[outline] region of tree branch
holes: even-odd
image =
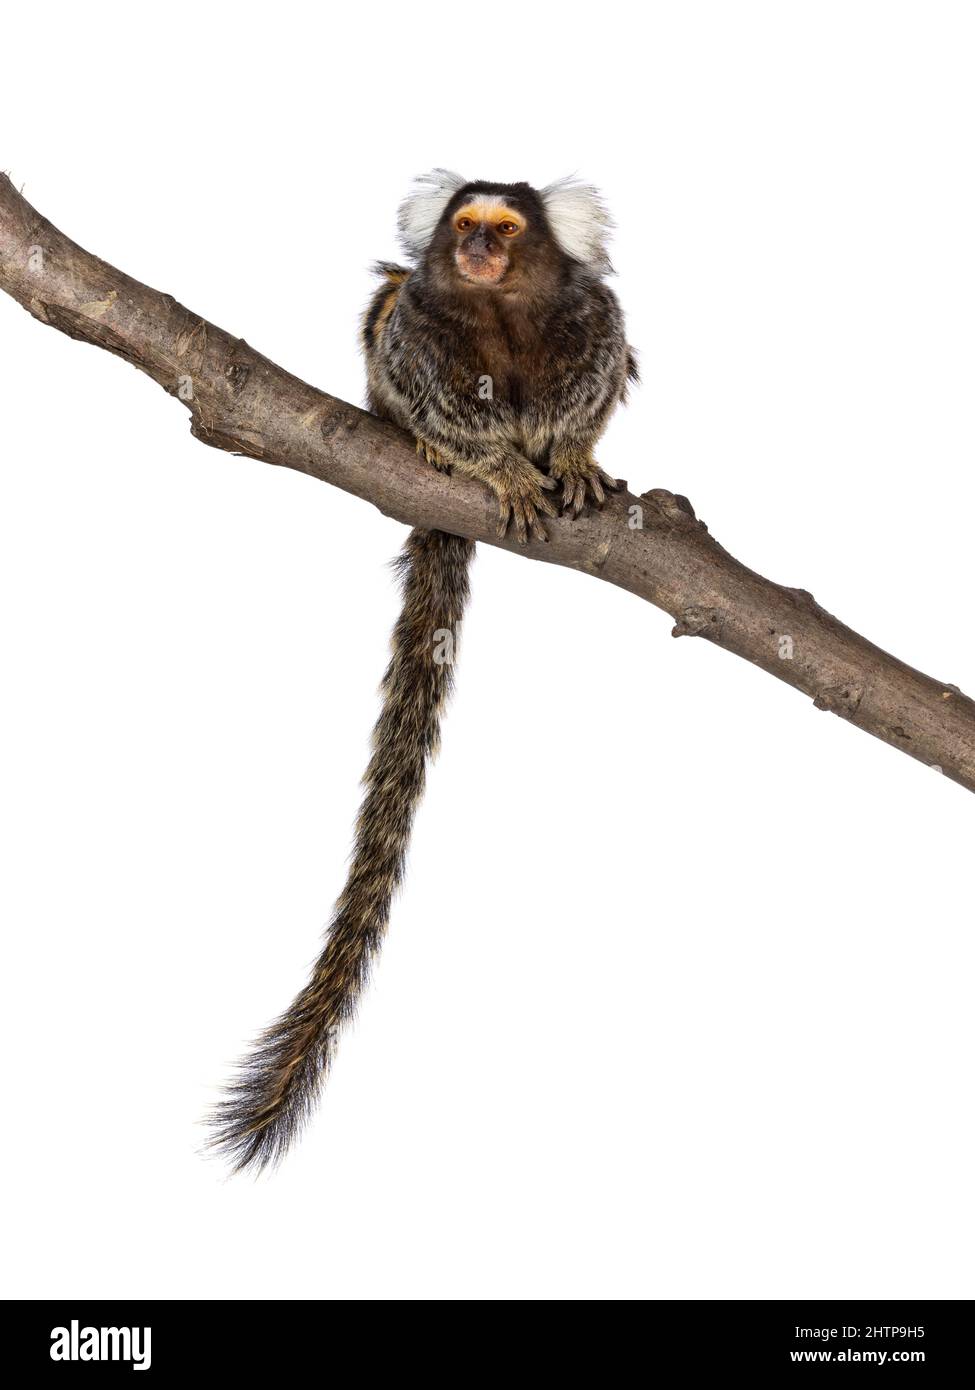
[[[537,559],[573,568],[620,586],[668,612],[675,620],[674,635],[697,635],[751,662],[812,698],[817,704],[975,791],[975,703],[952,685],[935,681],[884,652],[825,612],[808,592],[772,583],[742,565],[713,540],[686,500],[659,488],[636,497],[625,490],[611,497],[604,510],[580,521],[550,522],[550,543],[522,547],[495,535],[496,503],[478,483],[459,477],[449,478],[420,462],[407,435],[357,408],[309,386],[228,333],[79,248],[32,208],[4,175],[0,175],[0,286],[43,323],[123,357],[188,405],[194,437],[209,445],[305,472],[375,504],[382,512],[408,525],[440,529]]]

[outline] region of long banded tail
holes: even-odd
[[[440,714],[452,683],[452,652],[469,589],[468,576],[474,543],[439,532],[412,531],[397,563],[402,579],[403,605],[393,633],[391,658],[382,683],[382,709],[373,733],[373,752],[366,772],[350,870],[312,977],[288,1009],[262,1034],[209,1118],[213,1133],[210,1146],[227,1155],[236,1171],[248,1167],[259,1170],[281,1159],[308,1120],[329,1068],[338,1032],[351,1017],[387,927],[392,896],[400,882],[415,810],[424,786],[427,760],[435,753],[439,739]]]

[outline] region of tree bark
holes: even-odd
[[[188,407],[194,436],[208,445],[305,472],[371,502],[387,515],[408,525],[442,530],[581,571],[626,589],[669,613],[675,619],[674,636],[700,636],[788,683],[826,709],[975,791],[975,703],[950,683],[933,680],[878,648],[822,609],[808,592],[770,582],[737,561],[712,538],[685,498],[658,488],[636,497],[624,489],[610,497],[604,509],[578,521],[549,521],[549,542],[524,545],[496,536],[496,504],[485,488],[463,477],[447,477],[419,460],[409,436],[363,411],[303,382],[172,298],[132,279],[74,244],[31,207],[4,174],[0,176],[0,286],[41,322],[109,351],[138,367]]]

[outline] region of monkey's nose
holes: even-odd
[[[478,261],[486,259],[490,252],[490,244],[486,235],[482,230],[471,235],[468,240],[465,249],[472,260]]]

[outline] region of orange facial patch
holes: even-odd
[[[484,196],[460,208],[454,216],[454,225],[459,230],[470,230],[483,223],[501,231],[501,235],[514,235],[523,230],[525,225],[525,219],[522,214],[509,207],[498,197]]]

